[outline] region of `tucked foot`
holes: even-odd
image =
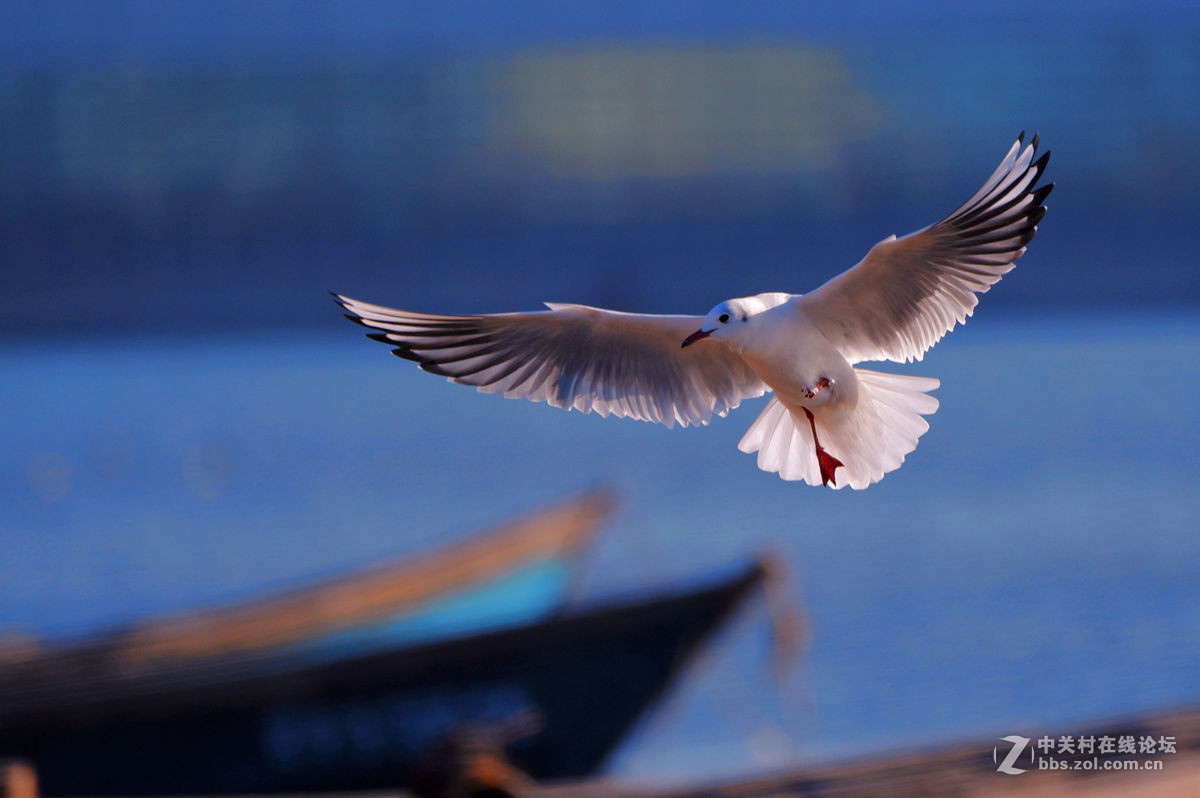
[[[827,378],[821,377],[811,389],[803,389],[802,393],[809,399],[815,398],[818,393],[829,388],[831,384]]]
[[[813,413],[806,408],[803,408],[808,419],[813,436],[815,451],[823,486],[836,485],[835,472],[838,467],[844,467],[844,463],[828,453],[820,444],[815,426],[815,419]],[[821,382],[825,382],[825,387],[828,387],[828,381],[822,378]]]

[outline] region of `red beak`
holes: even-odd
[[[685,348],[698,341],[710,336],[714,330],[704,331],[706,330],[700,329],[688,336],[681,344],[681,348]]]

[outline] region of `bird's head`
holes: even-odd
[[[754,312],[744,299],[731,299],[720,303],[709,311],[699,329],[690,335],[682,342],[681,347],[685,348],[696,342],[710,337],[723,338],[729,338],[734,335]]]

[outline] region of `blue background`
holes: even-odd
[[[626,506],[591,558],[584,601],[705,578],[770,548],[784,554],[813,625],[811,653],[779,683],[771,673],[766,614],[759,607],[734,625],[610,764],[616,776],[649,780],[696,778],[978,735],[1077,733],[1083,720],[1195,701],[1200,588],[1196,588],[1200,283],[1195,264],[1200,175],[1200,11],[1191,3],[984,4],[568,3],[110,3],[0,4],[0,445],[1,632],[61,639],[160,612],[227,602],[429,547],[603,481],[623,491]],[[941,377],[941,409],[906,466],[864,493],[818,491],[761,473],[735,446],[761,400],[702,430],[675,431],[481,396],[418,372],[357,335],[327,298],[328,288],[380,303],[454,313],[533,309],[544,299],[643,311],[702,313],[721,299],[768,290],[806,291],[857,260],[877,239],[931,223],[973,192],[1023,127],[1041,132],[1057,187],[1031,252],[981,303],[978,316],[905,372]]]

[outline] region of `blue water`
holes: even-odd
[[[759,600],[718,638],[674,692],[609,763],[615,776],[642,779],[696,778],[977,734],[1023,734],[1048,726],[1070,735],[1086,719],[1200,700],[1194,665],[1200,661],[1200,457],[1200,313],[1039,318],[993,315],[985,311],[917,364],[895,369],[941,377],[941,408],[910,462],[865,492],[819,490],[764,474],[735,445],[764,400],[758,400],[706,428],[684,431],[563,412],[475,393],[420,372],[342,324],[290,335],[9,343],[0,349],[0,571],[0,631],[67,637],[157,613],[236,600],[437,545],[598,484],[614,485],[626,503],[588,560],[581,600],[687,583],[727,571],[765,549],[779,552],[792,569],[794,593],[807,609],[814,638],[808,656],[777,681],[771,668],[767,613]]]

